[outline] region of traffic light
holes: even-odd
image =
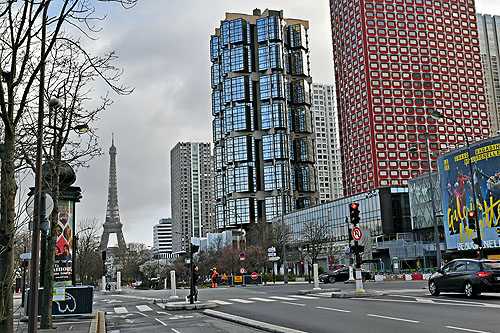
[[[349,241],[353,241],[352,230],[351,228],[348,228],[348,231]]]
[[[469,211],[468,214],[468,225],[470,230],[477,230],[477,225],[476,220],[475,211]]]
[[[350,220],[353,225],[357,225],[360,221],[359,215],[360,211],[359,210],[359,203],[355,202],[356,203],[351,203],[350,208]]]
[[[480,237],[477,237],[473,238],[473,243],[479,246],[480,248],[482,245],[482,243],[480,239],[478,238]]]
[[[191,252],[192,254],[197,253],[199,249],[199,245],[191,244]]]

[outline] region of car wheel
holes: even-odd
[[[328,278],[328,282],[333,284],[334,282],[335,284],[335,280],[336,281],[334,276],[331,276]]]
[[[471,282],[466,282],[465,286],[464,287],[464,292],[467,297],[471,298],[476,296],[477,294],[477,293]]]
[[[439,296],[440,292],[435,282],[434,281],[430,281],[429,284],[429,291],[431,295],[435,296]]]

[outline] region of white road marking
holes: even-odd
[[[146,305],[140,305],[136,306],[137,309],[142,312],[145,311],[153,311],[153,309]]]
[[[464,328],[449,326],[445,326],[446,328],[451,329],[465,331],[479,333],[491,333],[489,332],[476,330]]]
[[[287,302],[284,301],[280,303],[287,304],[301,306],[307,306],[304,304],[297,303]]]
[[[321,309],[333,311],[340,312],[349,313],[352,311],[347,310],[331,308],[319,306],[316,306],[316,308]]]
[[[221,305],[229,305],[234,303],[232,303],[220,300],[211,300],[211,302]]]
[[[415,323],[419,323],[419,321],[418,321],[407,319],[392,317],[378,315],[372,314],[366,314],[367,316],[380,318],[385,319],[400,321]]]
[[[172,331],[176,333],[181,333],[181,332],[173,328],[171,328]]]
[[[120,333],[120,331],[118,330],[114,330],[112,331],[108,332],[110,333]]]
[[[275,296],[270,296],[270,298],[281,300],[290,301],[294,301],[297,299],[289,297]]]
[[[253,303],[255,302],[243,299],[229,299],[229,301],[232,301],[246,304],[249,303]]]
[[[316,297],[301,295],[293,295],[293,297],[303,299],[317,299]]]
[[[157,311],[157,315],[158,314],[173,315],[172,314],[167,312],[161,311]]]
[[[136,312],[136,313],[145,317],[147,317],[149,316],[141,312]]]
[[[319,297],[331,297],[332,293],[333,292],[323,292],[321,293],[313,294],[314,296]]]
[[[155,318],[155,320],[165,326],[167,326],[167,324],[157,318]]]
[[[432,299],[419,297],[415,297],[415,299],[417,302],[424,303],[434,303],[434,301]]]
[[[276,300],[264,298],[254,297],[249,299],[259,301],[266,302],[275,302]]]
[[[128,310],[124,307],[118,307],[114,308],[115,313],[128,313]]]

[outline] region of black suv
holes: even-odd
[[[442,292],[464,292],[467,297],[472,297],[483,292],[500,292],[500,260],[491,260],[483,259],[479,260],[471,259],[457,259],[452,261],[436,272],[429,277],[428,287],[431,295],[437,296]]]
[[[342,268],[320,275],[319,278],[323,283],[334,283],[337,281],[345,281],[349,279],[349,267],[342,267]],[[370,280],[371,278],[371,273],[368,271],[362,269],[361,271],[362,275],[362,281]],[[353,270],[353,275],[355,278],[355,270]]]

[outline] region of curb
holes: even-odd
[[[300,295],[315,294],[319,293],[328,292],[340,292],[341,290],[342,289],[334,288],[330,288],[326,289],[317,289],[299,290],[298,293]]]
[[[161,307],[165,310],[176,311],[189,310],[193,310],[208,309],[217,307],[218,305],[209,301],[208,302],[191,304],[184,301],[180,302],[174,302],[160,303],[156,303],[157,305]]]
[[[255,328],[269,332],[282,333],[306,333],[303,331],[297,330],[275,325],[246,318],[225,313],[217,311],[211,310],[204,310],[202,314],[216,318],[221,319],[240,324],[246,326]]]
[[[365,298],[381,296],[385,295],[385,293],[381,291],[377,291],[362,293],[358,293],[353,291],[351,292],[336,292],[332,293],[331,297],[334,298]]]
[[[93,314],[94,314],[94,318],[92,319],[91,324],[89,329],[89,333],[106,333],[106,329],[105,312],[101,311],[94,311]]]

